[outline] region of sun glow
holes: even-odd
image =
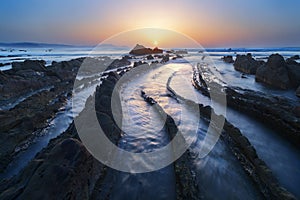
[[[153,28],[144,28],[140,29],[137,29],[126,31],[121,34],[115,35],[114,37],[110,38],[106,41],[103,42],[122,46],[126,46],[133,47],[137,44],[141,44],[148,47],[171,48],[186,47],[184,48],[191,47],[196,47],[200,45],[187,36],[179,32],[172,30]]]

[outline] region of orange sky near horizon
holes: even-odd
[[[74,31],[74,42],[80,39],[84,42],[91,43],[97,43],[120,33],[141,28],[152,28],[172,30],[186,35],[195,40],[200,44],[204,46],[220,46],[243,45],[268,43],[268,39],[274,37],[274,40],[286,37],[284,32],[287,28],[278,12],[276,7],[270,7],[268,12],[261,8],[251,4],[251,1],[242,3],[235,0],[236,6],[240,6],[238,10],[232,5],[222,5],[221,1],[212,0],[211,2],[203,1],[188,1],[193,3],[185,3],[179,0],[169,1],[154,1],[151,3],[148,1],[127,1],[121,3],[104,5],[103,12],[100,17],[96,16],[91,20],[85,23]],[[162,47],[176,47],[189,46],[183,42],[178,40],[173,40],[172,44],[168,41],[160,40],[157,44]],[[152,38],[148,36],[144,41],[135,35],[132,39],[140,39],[134,43],[146,43],[153,44],[157,37],[164,38],[157,35],[152,35]],[[131,46],[131,40],[127,42],[124,41],[116,43]],[[267,12],[261,15],[260,12]],[[217,1],[221,6],[217,6]],[[99,27],[94,25],[99,23]]]
[[[0,10],[0,26],[2,30],[0,34],[0,42],[33,41],[38,42],[80,44],[97,44],[112,36],[125,31],[143,28],[153,28],[173,30],[186,35],[192,38],[205,47],[224,46],[231,47],[238,46],[287,45],[300,45],[300,22],[299,1],[288,0],[284,1],[276,0],[253,0],[249,1],[235,0],[226,1],[222,0],[165,0],[161,1],[153,0],[142,0],[138,1],[128,0],[117,1],[97,0],[67,0],[63,1],[55,0],[48,1],[30,0],[25,1],[9,0],[2,0]],[[166,36],[153,35],[143,38],[134,35],[129,41],[117,41],[126,45],[133,45],[131,40],[136,39],[135,43],[146,43],[153,44],[156,40],[159,46],[188,47],[183,41],[175,40],[171,43]]]
[[[139,1],[130,6],[132,6],[131,12],[126,12],[122,11],[122,8],[115,5],[112,12],[107,11],[104,15],[105,19],[99,19],[98,23],[96,19],[92,20],[73,31],[74,42],[80,38],[89,43],[96,43],[113,37],[128,31],[132,33],[137,31],[132,31],[132,30],[149,28],[158,29],[165,29],[181,33],[193,39],[203,46],[216,45],[220,44],[224,41],[230,42],[239,39],[240,34],[247,35],[249,34],[238,28],[231,27],[230,30],[226,30],[227,24],[222,23],[217,19],[207,15],[205,12],[195,13],[189,13],[189,8],[180,6],[171,6],[162,2],[159,3],[160,7],[154,4],[146,5]],[[132,45],[132,39],[136,42],[145,43],[145,45],[153,45],[154,41],[157,41],[159,46],[164,47],[172,47],[185,46],[190,47],[184,41],[167,39],[167,33],[160,35],[154,34],[131,35],[133,37],[126,42],[126,40],[116,41],[116,44],[123,45]],[[99,26],[95,26],[95,24],[99,24]],[[219,33],[225,30],[222,34]]]

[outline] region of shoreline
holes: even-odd
[[[26,61],[15,67],[11,70],[0,72],[0,81],[5,84],[19,84],[18,82],[28,84],[25,88],[21,86],[3,90],[1,100],[6,104],[14,99],[23,99],[9,107],[0,111],[0,117],[8,122],[1,125],[2,135],[3,136],[11,131],[17,136],[27,128],[28,132],[23,139],[17,137],[17,140],[12,139],[11,146],[8,146],[7,139],[1,139],[3,146],[10,149],[6,155],[6,160],[1,159],[1,168],[3,171],[6,167],[19,151],[15,151],[17,145],[22,144],[31,145],[30,141],[35,137],[32,132],[47,127],[49,120],[65,105],[67,98],[71,98],[71,93],[77,73],[77,71],[85,58],[79,58],[68,61],[55,63],[46,68],[42,61]],[[95,198],[102,193],[100,191],[103,186],[103,181],[107,174],[107,168],[92,157],[82,145],[78,137],[73,122],[68,127],[66,131],[50,141],[48,145],[37,154],[33,160],[28,163],[22,171],[12,178],[0,183],[1,197],[12,197],[11,191],[18,191],[18,197],[30,197],[32,190],[34,190],[33,181],[22,186],[14,184],[24,182],[27,178],[32,177],[34,182],[45,181],[44,186],[54,187],[58,180],[57,178],[52,180],[47,174],[53,169],[50,160],[59,154],[66,155],[72,151],[78,152],[82,157],[70,157],[70,160],[58,156],[56,162],[62,162],[58,166],[57,173],[61,170],[67,170],[66,174],[59,177],[71,182],[80,180],[82,183],[81,187],[88,188],[88,193],[84,194],[80,192],[75,195],[75,189],[68,185],[65,185],[64,189],[71,192],[68,197],[81,197],[79,198],[91,197]],[[110,63],[105,65],[112,70],[95,77],[98,71],[96,67],[98,62],[103,63],[94,58],[89,58],[89,63],[96,63],[94,68],[90,71],[85,72],[83,79],[77,80],[78,91],[83,91],[93,85],[102,84],[96,88],[96,107],[102,109],[106,116],[110,116],[104,107],[97,103],[103,96],[110,98],[110,94],[107,89],[112,90],[117,81],[119,76],[124,74],[134,67],[142,65],[150,67],[151,63],[162,62],[162,65],[166,63],[172,63],[174,59],[183,59],[178,56],[169,55],[165,56],[155,55],[151,57],[145,55],[138,59],[133,56],[116,59],[109,59]],[[198,186],[195,183],[192,171],[184,172],[180,169],[193,168],[191,162],[193,158],[186,154],[180,161],[175,162],[176,181],[177,193],[177,199],[183,199],[186,197],[197,199],[197,195],[201,195],[201,191],[197,191]],[[229,106],[239,105],[239,111],[242,111],[240,102],[242,98],[245,105],[245,114],[249,115],[249,102],[253,100],[261,106],[269,105],[271,110],[275,107],[282,113],[288,108],[289,104],[273,104],[273,101],[269,101],[256,95],[254,91],[248,90],[244,93],[236,93],[229,85],[226,89],[228,98]],[[274,115],[272,110],[271,118],[264,116],[260,116],[258,111],[254,116],[264,121],[269,118],[271,125],[273,121],[282,121],[282,123],[277,123],[280,129],[285,130],[287,134],[293,130],[288,127],[294,127],[296,136],[300,129],[290,121],[286,121],[279,115]],[[293,199],[291,195],[278,189],[277,183],[269,182],[272,178],[265,180],[262,179],[264,172],[257,172],[259,178],[265,185],[261,186],[262,188],[267,187],[272,192],[265,193],[265,197],[269,198],[275,194],[281,194],[286,197]],[[116,143],[122,136],[122,129],[116,132],[106,134]],[[232,138],[225,138],[228,136],[222,136],[228,141],[228,145],[234,149],[232,146],[239,146],[238,148],[244,149],[246,147],[238,140],[232,145]],[[77,177],[72,177],[70,171],[71,162],[77,163],[74,169],[83,174]],[[201,81],[194,79],[194,86],[208,96],[206,87],[201,86]],[[225,124],[224,130],[232,137],[237,137],[229,124]],[[250,156],[251,163],[253,161],[251,152],[256,149],[250,144],[252,149],[243,153],[245,157]],[[98,117],[103,124],[107,127],[107,122],[103,121],[104,117]],[[39,195],[43,196],[42,190],[35,192],[36,197]],[[29,81],[33,78],[39,77],[39,82]],[[80,171],[86,167],[93,172]],[[112,121],[107,129],[115,126]],[[291,141],[298,143],[300,142],[292,137]],[[27,121],[34,121],[33,125],[24,122]],[[26,151],[26,148],[17,148],[21,151]],[[63,192],[56,195],[68,195]],[[34,92],[30,95],[26,95],[29,91]],[[287,139],[287,135],[283,135],[283,139]],[[1,157],[4,158],[4,154],[1,151]],[[91,181],[87,187],[87,180]],[[177,98],[181,95],[174,94]],[[39,110],[43,110],[43,112],[39,114]],[[174,126],[173,122],[168,126]],[[265,163],[261,159],[259,163]],[[234,130],[239,131],[235,126]],[[15,121],[16,117],[20,121]],[[68,165],[63,167],[63,163]],[[182,181],[188,185],[183,185]],[[102,76],[108,76],[103,79]],[[249,163],[244,165],[248,167]],[[112,82],[115,84],[107,84]]]

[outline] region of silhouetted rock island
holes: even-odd
[[[136,55],[141,55],[154,54],[158,54],[163,53],[163,50],[156,47],[154,49],[148,48],[147,48],[142,45],[137,44],[129,53],[129,54]]]

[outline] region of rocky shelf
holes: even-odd
[[[194,70],[193,78],[192,82],[195,88],[202,92],[204,95],[208,96],[213,93],[217,94],[225,92],[228,106],[232,107],[249,115],[251,115],[265,123],[274,128],[275,127],[282,136],[287,139],[292,143],[299,147],[300,141],[300,120],[298,110],[298,106],[283,97],[267,96],[261,93],[255,91],[238,88],[231,87],[227,86],[222,87],[219,83],[213,82],[206,76],[213,76],[211,72],[206,68],[200,65],[198,65]],[[203,75],[207,73],[210,75]]]

